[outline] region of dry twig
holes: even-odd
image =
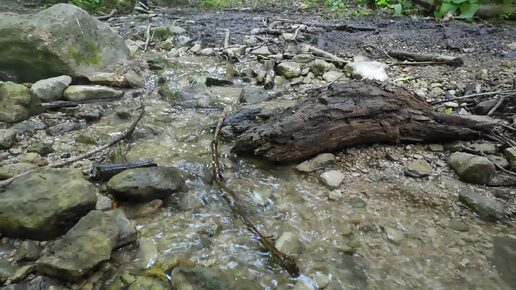
[[[299,276],[299,269],[295,260],[293,257],[287,255],[276,248],[267,236],[261,233],[251,221],[247,218],[243,209],[240,204],[239,198],[234,191],[226,186],[224,182],[224,178],[222,172],[222,166],[219,159],[218,148],[218,143],[220,131],[223,125],[224,118],[220,118],[217,125],[213,139],[211,143],[211,147],[213,163],[213,167],[215,178],[215,182],[223,194],[223,198],[226,200],[234,215],[240,219],[245,224],[249,231],[257,237],[262,245],[274,258],[279,260],[280,265],[292,276],[295,277]]]

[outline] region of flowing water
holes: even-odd
[[[324,169],[338,168],[347,174],[339,189],[332,190],[323,185],[317,176],[321,173],[306,174],[295,171],[293,167],[266,164],[258,160],[238,157],[230,153],[231,144],[222,142],[220,149],[227,185],[239,194],[251,220],[266,234],[276,238],[285,232],[292,232],[300,241],[300,247],[295,256],[301,269],[301,278],[294,279],[272,261],[267,253],[262,250],[258,241],[232,213],[212,181],[210,143],[213,137],[213,127],[224,111],[233,111],[241,106],[221,97],[213,107],[180,101],[171,101],[151,94],[141,99],[146,106],[146,113],[130,141],[127,156],[128,160],[151,159],[163,166],[176,166],[185,173],[189,191],[176,194],[160,208],[150,213],[133,215],[142,239],[156,245],[157,251],[143,263],[159,264],[178,256],[187,258],[198,264],[221,270],[241,288],[262,289],[288,289],[303,280],[306,287],[330,289],[511,289],[500,277],[490,260],[493,255],[493,237],[500,236],[516,238],[514,223],[488,223],[481,221],[456,202],[459,190],[483,190],[455,180],[446,165],[444,153],[429,152],[423,145],[401,146],[380,145],[350,149],[337,154],[339,162]],[[203,57],[173,59],[173,70],[163,73],[168,81],[175,81],[180,88],[191,87],[208,74],[223,74],[225,65]],[[404,162],[416,158],[424,158],[434,165],[434,174],[427,180],[419,180],[403,176]],[[97,135],[126,127],[129,121],[121,122],[111,114],[87,129]],[[116,254],[122,267],[135,261],[134,252],[123,249]],[[125,98],[117,108],[131,109],[139,106],[136,100]],[[157,85],[158,77],[150,76],[146,89],[149,93]],[[129,214],[138,211],[135,206],[123,205]],[[287,93],[274,101],[280,103],[291,98]],[[207,95],[201,88],[196,94]]]

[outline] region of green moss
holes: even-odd
[[[85,64],[96,64],[100,63],[100,51],[98,47],[92,42],[85,42],[83,52],[82,52],[73,47],[69,47],[68,51],[70,56],[74,61],[76,65]]]

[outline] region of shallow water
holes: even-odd
[[[184,171],[189,191],[177,194],[156,212],[136,219],[142,238],[151,238],[157,244],[157,265],[175,256],[185,257],[199,264],[222,270],[239,286],[254,289],[287,289],[302,280],[314,287],[328,278],[331,283],[323,289],[511,289],[499,276],[494,266],[489,262],[493,249],[492,239],[496,236],[507,236],[515,238],[514,223],[496,224],[482,222],[456,202],[459,190],[469,190],[475,188],[455,180],[447,169],[443,153],[427,152],[423,146],[397,146],[377,145],[367,148],[352,149],[338,154],[340,162],[327,168],[336,168],[346,172],[346,178],[338,190],[330,190],[318,180],[319,173],[301,174],[289,166],[277,166],[250,159],[236,157],[230,153],[231,144],[221,144],[220,149],[227,185],[239,194],[251,220],[266,234],[277,238],[284,232],[292,232],[300,238],[301,249],[297,257],[302,276],[294,280],[274,263],[240,221],[234,217],[212,182],[210,145],[213,126],[223,113],[217,108],[194,108],[155,97],[143,98],[147,112],[134,135],[127,156],[128,160],[151,159],[163,166],[173,165]],[[175,74],[167,74],[167,78],[185,86],[192,86],[192,81],[218,70],[225,65],[207,62],[205,58],[188,58],[186,63],[174,63]],[[417,180],[403,176],[403,162],[413,157],[416,153],[436,163],[435,174],[428,180]],[[97,133],[126,125],[115,121],[115,117],[106,117],[88,129]],[[449,224],[455,221],[462,221],[470,228],[465,232],[455,231]],[[386,161],[386,152],[400,156],[400,161]],[[151,91],[157,80],[152,77],[146,90]],[[134,100],[125,101],[126,106],[138,106]],[[240,106],[229,103],[227,108],[232,111]],[[134,259],[131,253],[125,260]]]

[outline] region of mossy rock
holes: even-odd
[[[28,88],[22,85],[11,82],[0,83],[0,122],[14,123],[25,120],[34,115],[39,114],[42,110],[42,106],[40,100],[30,92]]]

